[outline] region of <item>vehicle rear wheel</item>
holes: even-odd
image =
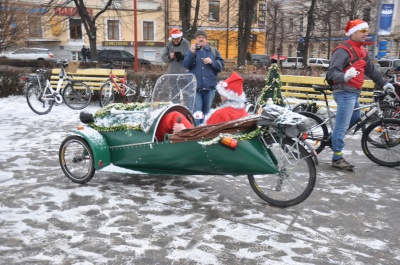
[[[380,165],[385,166],[391,167],[400,166],[400,119],[382,119],[384,120],[377,121],[366,128],[362,136],[361,143],[364,154],[372,161]]]
[[[26,97],[28,105],[32,110],[34,112],[37,114],[41,115],[46,114],[50,112],[54,104],[54,100],[52,99],[43,99],[43,88],[40,88],[38,84],[32,84],[27,88],[26,93]],[[48,96],[51,97],[51,95]]]
[[[78,136],[74,135],[66,138],[62,143],[59,150],[59,159],[60,165],[65,175],[73,182],[83,184],[91,180],[95,172],[94,165],[94,160],[92,151],[86,140]]]
[[[90,89],[85,83],[78,81],[79,82],[74,82],[66,85],[66,86],[63,90],[63,98],[67,106],[71,108],[71,109],[80,110],[85,108],[90,104],[91,100],[92,93]]]
[[[273,206],[282,207],[286,207],[296,205],[304,201],[312,192],[316,182],[316,170],[314,162],[308,151],[298,142],[293,141],[292,139],[286,138],[282,139],[282,144],[277,143],[271,138],[266,138],[265,140],[276,159],[276,165],[279,170],[275,175],[271,174],[267,175],[248,175],[249,182],[254,192],[262,199]]]
[[[109,104],[114,102],[115,98],[114,91],[111,83],[109,82],[107,82],[101,86],[99,92],[99,101],[100,107],[103,107],[108,105]]]

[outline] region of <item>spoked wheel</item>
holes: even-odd
[[[400,119],[384,119],[374,123],[367,127],[362,136],[361,144],[365,155],[372,161],[380,165],[385,166],[391,167],[400,166]]]
[[[108,105],[109,104],[114,102],[115,98],[115,97],[112,85],[110,82],[107,82],[101,86],[99,93],[99,101],[100,107],[103,107]]]
[[[85,83],[81,82],[76,82],[70,83],[64,88],[63,93],[63,100],[65,101],[66,105],[72,109],[79,110],[86,108],[90,103],[92,94],[90,89]]]
[[[326,145],[329,145],[329,133],[326,124],[321,125],[319,125],[323,123],[323,120],[316,115],[312,113],[308,112],[299,112],[299,114],[300,114],[307,117],[310,123],[310,128],[307,132],[307,137],[306,141],[310,144],[317,153],[320,153],[324,149]]]
[[[92,150],[84,139],[78,136],[68,136],[62,143],[59,150],[59,161],[62,169],[66,176],[73,182],[83,184],[91,180],[95,172],[94,165],[94,160]]]
[[[280,146],[271,138],[264,139],[268,145],[272,145],[271,149],[276,158],[278,169],[279,167],[279,172],[275,174],[263,175],[248,175],[248,179],[251,186],[255,193],[262,199],[273,206],[282,207],[286,207],[296,205],[304,201],[311,193],[315,185],[316,179],[316,170],[314,162],[307,150],[300,143],[287,138],[283,139]]]
[[[43,94],[43,89],[40,88],[38,84],[33,84],[27,88],[26,93],[26,97],[28,105],[32,110],[34,112],[37,114],[41,115],[46,114],[50,112],[54,104],[54,100],[52,99],[47,99],[45,100],[42,98]]]

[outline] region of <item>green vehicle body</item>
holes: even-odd
[[[155,137],[155,131],[162,116],[169,111],[176,110],[182,111],[182,106],[173,106],[166,109],[159,114],[147,132],[142,130],[126,129],[111,131],[104,131],[100,132],[87,126],[80,130],[72,130],[73,133],[79,135],[85,139],[91,148],[94,158],[94,166],[97,171],[111,164],[120,167],[144,173],[151,174],[194,175],[200,174],[225,175],[272,174],[278,172],[272,152],[266,147],[260,136],[248,140],[238,141],[237,147],[234,151],[223,146],[217,143],[208,145],[203,143],[210,139],[203,139],[200,141],[189,141],[174,143],[167,139],[162,142],[154,141]],[[237,135],[244,135],[249,132],[242,132]],[[116,122],[120,123],[121,119]]]

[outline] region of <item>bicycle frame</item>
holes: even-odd
[[[42,99],[45,100],[54,100],[57,104],[61,104],[63,102],[63,98],[60,92],[61,92],[61,88],[63,87],[63,83],[65,80],[69,80],[69,78],[63,66],[61,69],[59,73],[59,80],[57,84],[56,90],[54,90],[49,80],[47,78],[46,81],[46,85],[44,89],[43,90]],[[40,81],[39,83],[38,81],[40,89],[42,89]]]
[[[378,112],[379,118],[383,117],[382,113],[380,109],[379,103],[380,102],[376,101],[374,103],[366,104],[354,109],[353,112],[356,111],[369,108],[369,111],[364,114],[366,115],[363,116],[357,121],[353,124],[350,124],[349,128],[345,131],[347,135],[351,130],[355,128],[354,133],[355,134],[366,122],[368,118],[377,112]],[[323,90],[319,91],[324,95],[324,99],[326,108],[327,110],[328,118],[323,119],[323,122],[319,125],[318,126],[329,123],[331,131],[332,131],[334,127],[333,120],[336,116],[336,113],[334,113],[330,110],[330,106],[329,106],[326,92]],[[314,128],[317,127],[316,125]]]
[[[109,80],[114,86],[121,95],[122,96],[124,97],[126,92],[127,84],[126,86],[127,79],[125,75],[123,78],[120,78],[113,74],[111,70]],[[117,83],[117,81],[121,82],[121,85]]]

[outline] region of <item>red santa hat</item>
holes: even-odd
[[[351,35],[357,31],[363,29],[369,29],[368,23],[360,19],[356,19],[348,22],[345,28],[346,36],[350,36]]]
[[[244,80],[237,72],[233,72],[230,77],[225,80],[220,82],[217,86],[216,89],[220,95],[224,96],[230,100],[239,101],[244,101],[245,99],[245,95],[243,92],[243,84]]]
[[[172,28],[170,31],[170,37],[176,39],[174,38],[178,38],[182,37],[183,34],[181,30],[177,28]]]

